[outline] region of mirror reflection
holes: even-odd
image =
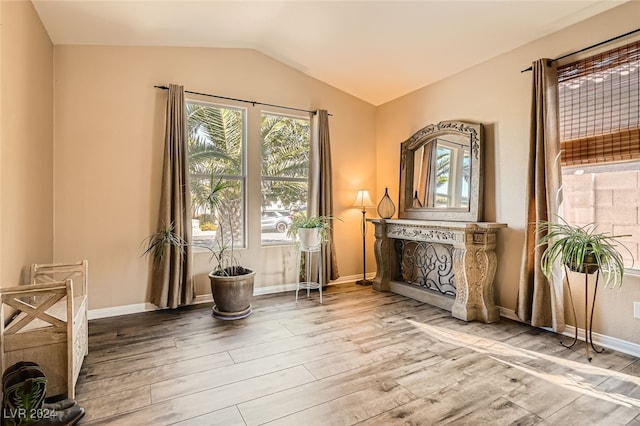
[[[442,138],[437,138],[417,149],[414,153],[414,165],[413,180],[414,196],[412,202],[412,207],[417,208],[423,207],[436,208],[461,208],[468,209],[470,193],[470,175],[471,167],[470,144],[468,140],[462,143]]]

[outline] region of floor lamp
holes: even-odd
[[[368,190],[359,190],[355,199],[353,207],[361,209],[362,215],[361,231],[362,235],[363,243],[363,279],[356,281],[356,284],[365,286],[367,285],[371,285],[374,283],[371,281],[366,279],[366,235],[367,231],[366,212],[366,208],[371,208],[376,207],[371,200]]]

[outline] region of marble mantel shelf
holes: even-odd
[[[497,265],[495,250],[498,230],[508,225],[502,223],[488,222],[456,222],[401,219],[368,219],[375,227],[375,235],[376,239],[374,247],[377,269],[373,287],[376,291],[394,291],[435,305],[451,311],[452,316],[466,321],[479,320],[489,323],[499,320],[499,313],[494,301],[493,279]],[[455,276],[456,291],[455,300],[451,298],[429,290],[423,290],[414,286],[409,286],[394,280],[399,271],[398,256],[392,240],[416,241],[448,245],[453,247],[453,268]]]

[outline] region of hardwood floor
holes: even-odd
[[[588,363],[582,343],[569,350],[561,346],[557,335],[504,319],[495,324],[467,323],[452,318],[446,311],[391,293],[378,293],[367,287],[346,284],[328,287],[321,306],[316,291],[296,304],[294,293],[255,297],[253,315],[241,321],[223,322],[210,317],[211,304],[90,321],[90,346],[77,387],[77,399],[87,412],[82,425],[302,425],[422,425],[459,424],[626,425],[640,425],[640,364],[636,358],[608,350]]]

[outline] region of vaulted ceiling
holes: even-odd
[[[374,105],[379,105],[623,3],[615,0],[473,1],[357,1],[286,1],[150,0],[140,1],[118,0],[31,0],[54,44],[217,47],[254,49]]]

